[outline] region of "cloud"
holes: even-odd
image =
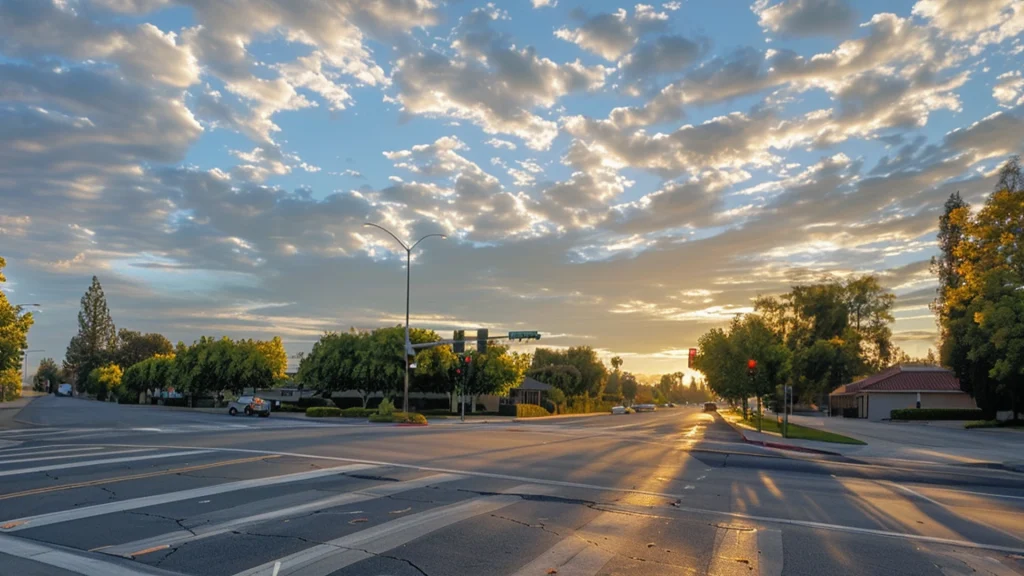
[[[993,97],[1003,106],[1019,105],[1024,104],[1024,79],[1019,71],[1011,71],[999,75],[993,89]]]
[[[655,11],[650,5],[637,4],[634,9],[634,13],[631,18],[624,8],[612,13],[602,13],[589,17],[580,11],[575,14],[582,22],[578,27],[571,29],[564,26],[555,31],[555,36],[561,39],[578,45],[583,49],[598,55],[609,61],[615,61],[633,47],[640,36],[646,33],[663,29],[668,18],[667,13]]]
[[[758,0],[751,8],[759,18],[759,25],[767,31],[785,36],[799,37],[840,34],[852,28],[855,23],[855,14],[847,0],[786,0],[769,5],[769,0]]]
[[[642,43],[633,51],[625,56],[619,63],[619,67],[624,79],[628,81],[635,81],[655,76],[676,73],[684,70],[707,52],[710,44],[707,39],[692,40],[678,35],[663,35],[650,42]]]
[[[924,18],[948,37],[960,41],[973,41],[975,53],[988,44],[999,43],[1024,31],[1024,3],[1019,0],[973,0],[969,2],[963,2],[959,0],[919,0],[914,5],[912,11],[914,15]]]
[[[725,56],[716,56],[686,74],[683,78],[668,85],[642,106],[617,109],[612,115],[630,125],[645,125],[677,119],[686,105],[700,105],[726,101],[782,86],[789,86],[797,91],[819,88],[831,92],[856,75],[871,72],[908,76],[923,68],[935,71],[943,70],[956,61],[957,56],[927,28],[915,25],[911,20],[886,13],[875,15],[861,27],[867,31],[864,37],[845,41],[832,51],[804,57],[790,50],[760,50],[750,47],[741,48]]]
[[[454,43],[461,56],[452,58],[432,49],[404,55],[397,61],[394,79],[398,94],[396,98],[406,113],[461,118],[477,123],[487,134],[511,134],[523,139],[529,148],[546,150],[557,135],[557,124],[534,114],[535,108],[551,108],[563,96],[572,92],[596,89],[603,85],[606,72],[601,66],[587,67],[578,61],[562,64],[540,57],[532,47],[518,48],[510,45],[489,27],[491,14],[477,9],[463,22],[461,33]]]
[[[557,0],[531,0],[533,8],[552,7],[557,6]]]
[[[496,138],[491,138],[484,143],[497,149],[517,150],[517,146],[513,143],[509,141]]]

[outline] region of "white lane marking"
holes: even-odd
[[[35,432],[28,434],[21,434],[17,436],[12,436],[6,437],[6,439],[23,441],[26,440],[39,439],[54,436],[67,435],[69,431],[61,430],[62,431],[40,432]]]
[[[17,435],[28,433],[45,431],[62,430],[66,430],[61,428],[47,427],[41,428],[28,428],[22,429],[6,430],[0,431],[0,438],[5,438]]]
[[[136,576],[158,573],[147,569],[142,565],[127,567],[119,564],[103,561],[89,556],[71,553],[35,542],[8,536],[0,535],[0,553],[25,559],[49,566],[60,568],[69,572],[85,576]]]
[[[31,447],[11,448],[0,450],[0,457],[17,456],[24,452],[30,452],[34,455],[45,454],[50,454],[102,450],[103,447],[64,448],[52,449],[54,450],[47,449],[58,445],[51,445],[44,447],[37,446]]]
[[[728,526],[720,526],[716,528],[710,563],[707,567],[707,574],[718,576],[744,576],[752,573],[757,574],[759,571],[756,528],[737,524]]]
[[[759,554],[758,559],[758,576],[782,576],[784,565],[783,543],[781,530],[777,529],[761,528],[757,528],[757,545]]]
[[[1016,500],[1024,501],[1024,496],[1009,495],[1003,494],[972,491],[961,490],[934,486],[928,486],[928,490],[934,490],[948,492],[956,494],[979,496],[990,498],[994,498]]]
[[[945,505],[910,488],[895,482],[882,480],[880,483],[886,486],[894,488],[912,496],[937,506],[945,508]]]
[[[29,462],[59,459],[82,458],[96,456],[104,456],[152,451],[157,448],[141,448],[137,449],[125,450],[106,452],[99,454],[70,454],[56,455],[28,458],[22,458],[11,460],[0,460],[0,465]]]
[[[600,571],[615,554],[594,546],[575,536],[571,536],[564,539],[513,574],[512,576],[534,576],[546,574],[552,569],[557,570],[558,576],[592,576]]]
[[[489,513],[522,500],[518,495],[496,495],[473,499],[411,515],[329,541],[239,573],[235,576],[257,576],[272,575],[277,563],[281,565],[279,572],[281,576],[326,576],[347,566],[385,552],[453,524],[479,515]],[[515,487],[510,492],[525,488]]]
[[[317,478],[349,472],[369,469],[375,467],[362,464],[352,464],[323,469],[278,476],[245,480],[121,501],[108,502],[103,504],[14,519],[0,522],[0,532],[15,532],[21,530],[141,508],[251,488],[270,486]]]
[[[540,485],[585,489],[606,492],[613,492],[657,496],[673,499],[681,499],[685,495],[551,480],[486,472],[429,467],[410,464],[357,459],[290,452],[232,448],[205,448],[210,451],[273,455],[362,464],[372,467],[391,467],[424,471],[456,474],[474,477],[502,479]],[[1015,548],[976,542],[929,537],[911,534],[784,518],[767,517],[715,510],[675,506],[671,509],[714,515],[720,515],[781,524],[873,535],[885,537],[927,541],[946,545],[980,549],[985,549],[1024,555],[1024,548]],[[136,446],[129,444],[104,444],[108,446]],[[183,446],[160,446],[164,448],[190,448]],[[651,511],[646,509],[645,514]]]
[[[189,530],[181,530],[105,548],[101,552],[105,554],[116,555],[131,558],[134,552],[160,546],[175,547],[190,542],[207,538],[248,526],[286,517],[295,516],[318,510],[354,503],[368,501],[419,488],[458,480],[465,477],[451,474],[437,474],[402,482],[394,482],[380,484],[346,493],[262,513],[236,518],[213,524],[200,524]],[[238,507],[244,514],[245,505]],[[201,516],[195,520],[202,520]]]
[[[144,460],[158,459],[202,454],[211,452],[208,450],[192,450],[190,451],[165,453],[140,456],[104,459],[81,462],[75,462],[28,468],[0,471],[0,477],[2,477],[66,469],[128,462]]]

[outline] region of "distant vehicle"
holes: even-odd
[[[635,406],[636,412],[652,412],[656,411],[656,406],[653,404],[639,404]]]
[[[672,402],[670,402],[666,404],[666,407],[672,408],[676,407],[676,404]]]
[[[611,414],[615,415],[616,414],[627,414],[627,408],[621,405],[617,406],[615,406],[611,408]]]
[[[270,403],[265,401],[261,398],[250,396],[241,396],[236,400],[229,403],[228,413],[232,416],[234,416],[241,412],[247,416],[255,414],[261,417],[270,417],[271,407]]]
[[[67,383],[61,383],[57,388],[55,392],[55,396],[72,396],[72,385]]]
[[[703,411],[706,412],[717,412],[717,407],[716,403],[712,402],[705,402],[704,405]]]

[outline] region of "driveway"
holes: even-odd
[[[942,425],[931,425],[927,423],[891,422],[873,422],[865,420],[818,416],[792,415],[792,421],[798,424],[830,431],[866,441],[868,445],[851,451],[850,455],[859,458],[869,458],[937,462],[950,464],[981,465],[994,463],[1024,467],[1024,435],[1021,431],[1008,429],[990,429],[968,430]]]

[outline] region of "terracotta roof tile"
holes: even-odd
[[[958,380],[952,372],[937,366],[907,366],[897,365],[879,373],[846,385],[836,390],[832,395],[852,394],[863,391],[960,391],[960,385]]]

